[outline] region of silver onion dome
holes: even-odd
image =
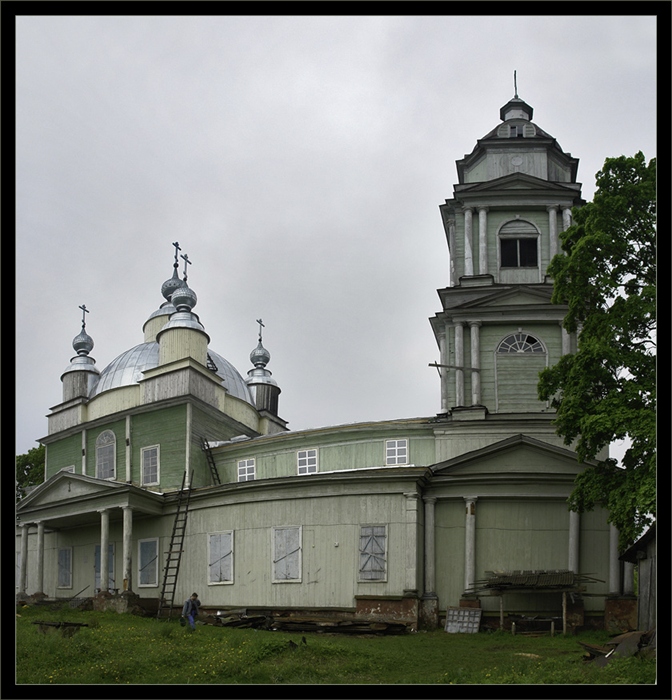
[[[78,355],[88,355],[94,347],[94,341],[86,332],[83,327],[81,331],[73,340],[72,343],[73,348]]]
[[[250,360],[253,365],[258,368],[263,368],[267,365],[270,360],[270,353],[263,346],[261,340],[260,340],[256,348],[251,352],[250,356]]]

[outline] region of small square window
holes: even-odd
[[[317,449],[311,449],[307,450],[302,450],[297,452],[297,467],[299,475],[311,473],[316,473],[318,464],[317,461]]]
[[[408,464],[408,447],[406,439],[400,439],[396,440],[386,440],[386,465],[391,465]]]
[[[243,460],[238,461],[238,481],[240,482],[254,480],[255,478],[255,458]]]

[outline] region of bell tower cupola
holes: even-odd
[[[87,397],[98,381],[100,374],[95,364],[95,358],[88,356],[94,346],[93,339],[86,333],[86,315],[89,311],[84,304],[79,307],[82,311],[82,327],[80,332],[73,340],[72,345],[77,354],[71,361],[61,377],[63,385],[63,402]]]

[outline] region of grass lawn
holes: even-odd
[[[603,669],[584,661],[584,650],[576,640],[599,644],[609,641],[606,633],[586,633],[575,636],[535,637],[505,633],[449,634],[441,630],[396,636],[347,636],[340,634],[298,634],[198,625],[194,633],[180,626],[177,619],[163,621],[135,616],[33,606],[19,609],[16,624],[16,684],[338,684],[653,684],[656,679],[656,662],[635,657],[614,660]],[[54,626],[41,632],[37,620],[87,623],[69,638]]]

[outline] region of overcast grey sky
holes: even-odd
[[[439,379],[431,363],[439,356],[428,319],[441,309],[436,290],[448,284],[448,252],[438,206],[452,195],[456,162],[499,122],[499,110],[513,95],[513,70],[517,71],[519,96],[534,108],[534,121],[578,159],[584,199],[593,199],[594,177],[606,158],[643,151],[647,159],[656,156],[656,19],[642,16],[349,16],[73,17],[23,16],[17,18],[16,162],[16,451],[23,454],[47,433],[46,413],[62,400],[60,376],[74,354],[71,342],[81,328],[81,303],[88,307],[87,331],[96,342],[92,354],[100,371],[119,354],[143,341],[142,324],[161,303],[160,285],[171,276],[175,240],[190,257],[189,284],[199,297],[196,309],[214,348],[246,376],[261,316],[272,371],[282,390],[279,413],[294,430],[342,423],[435,415],[440,409]]]

